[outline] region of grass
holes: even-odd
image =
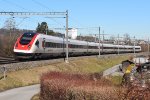
[[[39,94],[35,94],[31,99],[32,100],[41,100],[39,98]]]
[[[102,59],[98,59],[93,57],[79,59],[72,61],[71,60],[69,64],[67,64],[64,62],[59,63],[46,66],[33,68],[31,69],[26,69],[13,72],[6,73],[7,75],[6,79],[5,80],[3,79],[0,80],[0,91],[2,91],[13,88],[17,87],[26,86],[39,83],[41,75],[44,73],[51,71],[67,72],[74,73],[91,73],[100,72],[119,63],[121,63],[121,61],[126,59],[129,57],[127,56],[117,56],[115,57],[106,58]],[[2,76],[1,74],[0,76]]]
[[[125,60],[129,57],[127,56],[114,56],[116,57],[111,58],[113,57],[100,59],[94,58],[84,58],[73,61],[69,61],[71,62],[68,64],[64,63],[60,63],[55,66],[58,67],[59,70],[66,72],[66,71],[80,73],[91,73],[100,72],[105,70],[117,64],[121,63],[121,61]]]
[[[114,85],[120,85],[122,82],[122,76],[112,76],[111,75],[110,80]]]

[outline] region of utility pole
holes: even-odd
[[[81,40],[81,32],[80,34],[80,42]]]
[[[118,56],[120,51],[119,48],[119,33],[118,35]]]
[[[68,53],[69,55],[68,46],[68,9],[66,12],[66,57],[65,62],[68,63],[69,63]]]
[[[98,58],[100,58],[100,26],[99,29],[99,54]]]
[[[134,37],[134,57],[135,55],[135,35]]]
[[[104,39],[104,29],[103,31],[103,38],[102,47],[103,49]]]
[[[148,39],[148,55],[150,52],[149,44],[150,46],[149,41],[149,37]]]
[[[48,32],[48,25],[46,25],[46,36]]]
[[[96,38],[97,38],[95,33],[95,44],[97,40]]]

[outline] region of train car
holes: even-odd
[[[24,33],[23,35],[18,38],[16,42],[14,47],[14,51],[15,57],[20,58],[40,58],[44,57],[61,56],[65,56],[66,46],[66,40],[63,38],[47,35],[39,33]],[[76,40],[70,39],[68,39],[69,56],[80,55],[87,55],[98,54],[99,50],[99,43],[83,41]],[[136,53],[141,51],[141,47],[140,46],[136,46],[122,45],[104,44],[100,44],[100,47],[101,53],[106,53],[104,54],[111,53],[117,53],[119,49],[120,54],[121,53],[123,53],[134,52],[134,48]]]

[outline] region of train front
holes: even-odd
[[[34,47],[34,43],[37,36],[37,33],[25,33],[20,37],[18,38],[14,46],[14,53],[15,57],[20,59],[21,58],[32,58],[34,55],[34,50],[35,52]]]

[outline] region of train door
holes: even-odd
[[[100,47],[102,51],[101,50],[102,54],[104,50],[103,51],[104,47],[104,45],[103,42],[101,47],[100,45]]]
[[[63,38],[63,42],[62,47],[63,45],[63,50],[62,55],[65,56],[65,45],[64,36]]]
[[[89,45],[87,41],[87,53],[87,55],[89,50],[88,49],[89,49]]]
[[[46,45],[45,46],[46,43],[45,38],[43,38],[42,43],[43,52],[45,53],[45,49]]]

